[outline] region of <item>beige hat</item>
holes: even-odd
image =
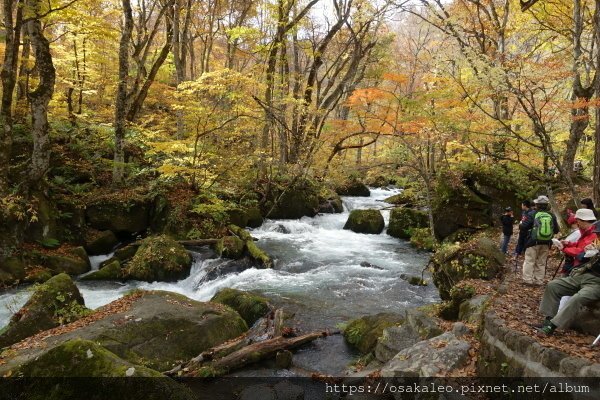
[[[534,202],[536,204],[549,204],[549,198],[546,196],[542,195],[535,199]]]
[[[578,209],[575,215],[576,218],[580,220],[593,222],[591,221],[596,221],[596,218],[592,209]]]

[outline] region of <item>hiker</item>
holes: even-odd
[[[508,246],[513,233],[514,216],[513,211],[511,207],[507,207],[504,214],[500,218],[501,223],[502,227],[503,238],[501,244],[501,251],[506,255],[508,251]]]
[[[523,226],[526,225],[526,221],[532,219],[535,211],[532,207],[531,200],[524,200],[521,205],[522,214],[521,215],[521,220],[519,224],[519,233],[515,250],[515,256],[517,257],[521,255],[525,252],[525,245],[529,235],[529,230],[523,229]]]
[[[546,335],[552,335],[557,328],[566,329],[582,306],[585,306],[600,300],[600,255],[595,255],[591,259],[575,268],[571,272],[570,276],[556,279],[548,283],[543,296],[540,306],[540,312],[545,316],[545,320],[540,324],[535,326],[540,332]],[[572,296],[560,310],[559,305],[563,296]],[[586,246],[586,250],[598,250],[597,244]],[[598,235],[600,232],[600,225],[594,225],[594,234]]]
[[[583,208],[585,209],[579,209],[575,215],[577,225],[580,232],[580,238],[574,242],[567,240],[560,241],[561,250],[564,254],[565,258],[564,266],[560,272],[567,277],[573,268],[578,266],[582,263],[585,252],[585,248],[596,240],[597,236],[595,232],[596,230],[595,222],[598,220],[591,209]]]
[[[546,265],[548,255],[553,236],[559,232],[559,227],[555,216],[549,210],[549,199],[545,196],[539,196],[534,202],[536,210],[531,219],[529,219],[522,224],[522,228],[530,232],[526,243],[525,260],[522,269],[522,278],[526,285],[535,286],[543,284],[545,275]]]
[[[581,208],[588,209],[592,210],[595,216],[595,217],[597,221],[599,217],[599,215],[595,207],[592,199],[590,198],[585,198],[581,200],[580,205],[581,203]],[[576,218],[575,214],[571,209],[567,209],[567,216],[568,214],[567,222],[570,226],[576,224]]]

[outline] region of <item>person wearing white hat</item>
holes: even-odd
[[[567,240],[561,241],[563,247],[562,250],[565,256],[565,263],[561,272],[565,277],[569,274],[572,268],[576,267],[582,263],[582,256],[585,252],[585,247],[593,243],[597,237],[594,224],[597,220],[593,210],[589,209],[578,209],[575,215],[576,223],[580,232],[580,236],[578,240],[574,242],[566,241]]]
[[[544,284],[546,264],[550,246],[552,243],[553,236],[559,232],[559,226],[555,216],[549,210],[549,199],[545,196],[539,196],[534,202],[536,210],[531,219],[523,222],[521,228],[530,233],[526,244],[525,259],[522,269],[522,277],[525,285],[536,286]]]

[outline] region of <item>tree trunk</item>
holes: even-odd
[[[16,4],[11,0],[3,0],[3,6],[5,33],[5,47],[4,58],[0,75],[2,83],[2,98],[0,106],[0,195],[8,192],[10,156],[12,144],[12,100],[17,76],[18,54],[22,20],[22,6],[18,0]],[[17,8],[15,21],[13,21],[13,12],[15,5]]]
[[[39,0],[28,0],[26,3],[30,10],[36,10],[36,17],[31,16],[27,23],[27,27],[39,75],[39,83],[36,89],[28,94],[31,106],[32,124],[33,150],[29,174],[30,182],[34,185],[43,179],[49,167],[50,153],[49,127],[48,120],[48,105],[53,95],[56,76],[55,70],[52,59],[49,42],[43,35],[41,22],[37,17],[37,12],[40,5]]]
[[[133,18],[130,0],[122,0],[124,23],[119,48],[119,80],[117,88],[115,107],[115,144],[113,174],[113,184],[122,184],[124,176],[124,142],[126,123],[127,83],[129,72],[129,48],[133,27]]]

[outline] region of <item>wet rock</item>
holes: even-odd
[[[206,273],[200,282],[208,282],[216,279],[222,276],[233,273],[238,273],[242,272],[246,270],[257,266],[255,262],[246,256],[238,260],[224,260],[218,261],[206,267]]]
[[[365,261],[365,262],[360,263],[360,265],[361,267],[374,269],[381,270],[386,270],[383,268],[378,266]]]
[[[248,326],[252,326],[259,319],[267,314],[271,309],[266,298],[257,295],[252,293],[234,289],[228,288],[219,291],[210,301],[226,305],[237,311],[246,322]]]
[[[319,213],[343,213],[343,204],[341,199],[338,194],[334,191],[326,188],[324,188],[319,195]]]
[[[366,354],[373,350],[377,344],[377,340],[382,334],[384,329],[397,325],[402,324],[404,320],[401,315],[390,313],[381,313],[376,315],[366,316],[356,319],[348,323],[343,333],[347,342],[357,348],[361,353]]]
[[[417,204],[417,198],[413,190],[405,189],[400,193],[396,195],[387,198],[383,200],[385,202],[389,204],[398,205],[396,206],[412,207]]]
[[[374,234],[379,234],[384,230],[385,224],[382,214],[379,210],[353,210],[343,228],[357,233]]]
[[[27,274],[23,281],[23,282],[28,283],[43,283],[49,280],[53,275],[52,271],[46,268],[42,267],[32,267],[27,269]]]
[[[419,276],[409,276],[407,280],[410,285],[417,286],[426,286],[428,285],[427,281],[423,279]]]
[[[43,255],[44,264],[48,269],[52,270],[54,274],[65,273],[72,275],[79,275],[90,271],[91,267],[89,260],[85,260],[78,257],[74,257],[57,255]]]
[[[109,231],[103,231],[98,234],[89,240],[85,245],[85,249],[89,255],[101,255],[110,253],[114,248],[114,247],[118,245],[119,241],[113,232]]]
[[[150,282],[157,281],[175,281],[183,279],[189,275],[192,262],[191,257],[184,247],[166,235],[161,235],[144,239],[135,255],[127,265],[125,274],[128,278]]]
[[[115,251],[114,256],[117,259],[122,263],[123,263],[129,260],[135,256],[139,247],[134,245],[129,245],[124,247],[120,248]]]
[[[75,321],[88,312],[84,305],[84,301],[79,291],[69,276],[63,273],[53,277],[36,289],[32,296],[22,308],[12,316],[9,324],[0,336],[0,348],[10,345],[44,330]]]
[[[254,239],[247,231],[243,229],[233,225],[229,225],[228,229],[245,243],[246,252],[248,256],[262,267],[265,268],[273,268],[273,261],[269,255],[261,249],[254,243]]]
[[[396,208],[391,211],[389,225],[387,230],[387,234],[394,237],[404,239],[410,239],[412,230],[416,228],[424,228],[428,227],[428,218],[427,213],[422,211],[408,208]]]
[[[460,322],[457,322],[453,324],[452,330],[451,332],[457,337],[463,336],[469,334],[470,330],[464,323]]]
[[[438,336],[418,343],[408,348],[403,350],[387,363],[384,366],[381,371],[382,377],[421,377],[444,376],[449,372],[464,365],[469,358],[468,352],[471,346],[468,342],[459,339],[452,333],[448,332]]]
[[[281,224],[278,224],[274,226],[272,230],[274,232],[285,234],[290,234],[291,232],[285,225]]]
[[[261,211],[264,216],[271,219],[298,219],[304,216],[315,217],[319,208],[319,188],[313,183],[307,180],[300,180],[292,186],[284,186],[280,189],[276,189],[271,194],[269,200],[261,206]]]
[[[219,256],[226,258],[233,259],[237,260],[243,256],[245,248],[245,242],[239,238],[235,236],[225,236],[219,241],[215,247],[215,250]]]
[[[337,193],[341,196],[366,197],[370,197],[370,191],[368,187],[363,183],[357,180],[352,180],[347,182],[343,185],[335,189]]]
[[[120,263],[118,260],[114,260],[107,265],[106,265],[100,269],[82,277],[81,276],[81,280],[87,281],[104,280],[119,280],[124,278],[123,271]]]
[[[251,228],[256,228],[260,227],[263,223],[264,220],[258,207],[250,207],[246,209],[247,221],[247,226]]]

